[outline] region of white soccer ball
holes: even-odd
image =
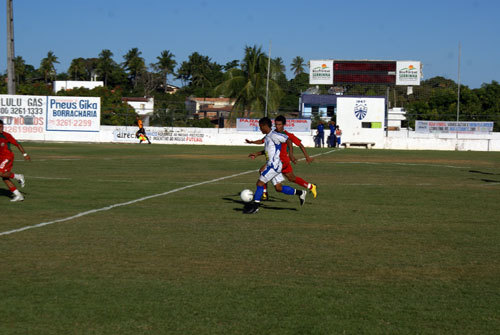
[[[245,190],[241,191],[240,196],[243,201],[247,203],[252,201],[253,199],[253,195],[254,195],[253,191],[252,191],[248,189],[243,189]]]

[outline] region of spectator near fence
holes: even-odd
[[[322,121],[321,120],[317,127],[318,135],[317,133],[318,139],[318,140],[321,144],[321,147],[324,147],[324,126]]]
[[[337,125],[335,130],[335,134],[337,141],[337,147],[340,148],[341,142],[341,138],[342,132],[338,125]]]
[[[336,131],[335,121],[330,121],[329,124],[330,134],[328,138],[328,147],[334,147],[336,146],[336,142],[335,129]]]

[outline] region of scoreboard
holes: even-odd
[[[333,68],[333,80],[335,84],[385,84],[394,85],[396,81],[396,61],[334,61]]]
[[[310,79],[310,84],[325,84],[332,85],[355,84],[370,84],[393,85],[420,85],[421,71],[421,66],[419,61],[395,61],[373,60],[333,60],[313,61],[311,60],[310,64],[316,64],[311,68]],[[329,72],[324,70],[329,68],[333,69]],[[317,80],[321,77],[321,81]]]

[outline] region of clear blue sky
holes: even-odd
[[[423,63],[424,80],[439,75],[457,81],[458,43],[462,44],[461,71],[461,82],[473,89],[493,80],[500,81],[500,0],[485,0],[345,1],[319,0],[299,1],[184,0],[180,1],[166,0],[14,0],[14,15],[15,53],[37,68],[50,49],[61,61],[56,67],[59,73],[67,71],[72,59],[97,57],[102,49],[111,49],[114,60],[121,64],[125,52],[134,47],[139,48],[147,64],[153,63],[162,50],[170,50],[179,64],[196,51],[221,64],[235,59],[242,60],[245,45],[259,45],[267,52],[272,41],[271,57],[281,57],[287,67],[287,78],[291,77],[289,66],[294,56],[301,56],[307,61],[311,59],[341,59],[418,60]],[[6,72],[6,0],[1,0],[0,17],[0,71]]]

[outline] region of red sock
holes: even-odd
[[[12,174],[7,178],[12,179],[13,179],[15,175],[14,173],[10,173]]]
[[[264,188],[264,193],[267,193],[267,184],[265,184],[263,188]]]
[[[8,189],[12,192],[13,192],[17,190],[17,188],[16,187],[12,187]]]
[[[296,177],[294,182],[299,185],[305,188],[308,188],[309,183],[302,179],[303,178],[297,177]]]

